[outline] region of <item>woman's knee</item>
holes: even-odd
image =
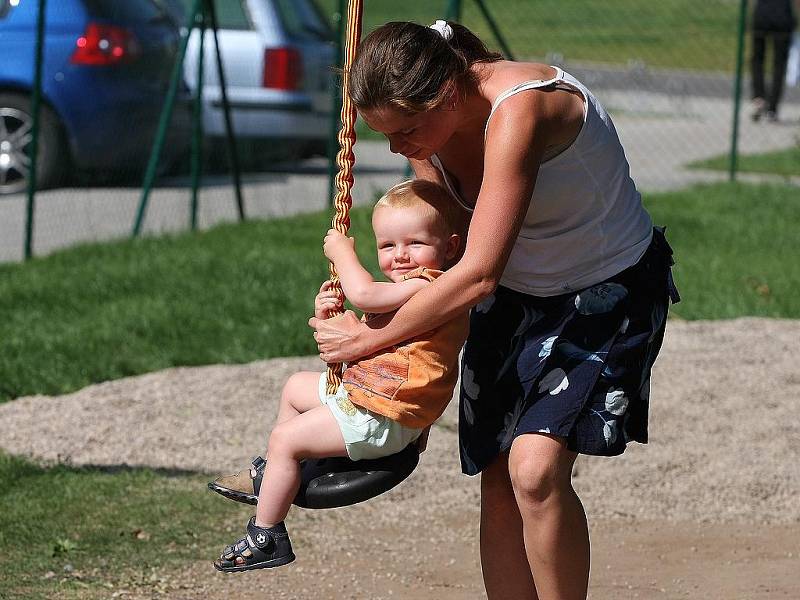
[[[484,504],[490,504],[495,505],[510,502],[515,502],[513,489],[509,475],[508,454],[504,453],[497,458],[492,464],[482,471],[481,476],[481,497]]]
[[[575,454],[567,450],[562,442],[557,438],[532,434],[518,437],[513,444],[509,457],[509,471],[512,487],[519,503],[533,507],[543,504],[555,495],[571,489],[571,472]]]

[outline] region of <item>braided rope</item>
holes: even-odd
[[[349,212],[352,205],[351,190],[354,182],[353,167],[355,160],[353,149],[356,140],[355,127],[357,112],[348,93],[350,71],[361,35],[362,0],[350,0],[348,6],[347,25],[343,66],[341,122],[342,126],[338,135],[339,149],[336,159],[339,170],[335,178],[337,192],[333,202],[335,211],[332,221],[332,228],[346,235],[350,226]],[[328,394],[335,393],[341,382],[343,366],[340,362],[328,364],[326,386]],[[339,278],[333,263],[328,263],[332,288],[344,298]],[[344,309],[335,311],[329,311],[329,318],[342,313]]]

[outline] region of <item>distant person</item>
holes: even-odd
[[[336,393],[326,393],[326,373],[296,372],[284,386],[275,427],[269,437],[267,460],[256,459],[252,470],[217,479],[215,491],[240,502],[246,494],[258,494],[256,514],[247,524],[247,535],[224,549],[214,567],[225,572],[275,567],[295,560],[284,521],[300,485],[300,459],[346,456],[353,460],[372,459],[395,454],[417,440],[445,410],[457,382],[459,353],[468,334],[468,316],[465,308],[443,323],[349,363]],[[336,266],[344,293],[353,305],[365,311],[367,324],[387,317],[440,275],[459,255],[463,214],[446,189],[431,181],[406,181],[391,188],[375,205],[372,222],[377,243],[378,265],[390,282],[375,282],[356,256],[352,239],[332,229],[325,237],[324,253]],[[325,320],[331,311],[342,307],[343,298],[326,281],[315,300],[315,318]]]
[[[797,24],[796,12],[800,12],[800,0],[756,0],[753,16],[752,29],[752,89],[753,105],[752,120],[757,121],[764,116],[770,121],[774,122],[778,120],[778,108],[783,92],[788,56],[793,32]],[[767,92],[765,84],[764,65],[768,42],[772,47],[772,84]]]

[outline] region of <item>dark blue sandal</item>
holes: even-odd
[[[238,572],[266,568],[273,568],[293,562],[295,558],[287,531],[283,522],[269,528],[263,528],[255,525],[255,517],[251,517],[247,525],[247,535],[235,543],[225,547],[221,555],[213,564],[218,571],[225,572]]]

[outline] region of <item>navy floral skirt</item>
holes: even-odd
[[[583,290],[552,297],[536,297],[501,287],[471,311],[470,333],[462,358],[459,429],[462,471],[473,476],[484,469],[501,453],[509,450],[516,435],[538,432],[564,437],[569,449],[584,454],[611,456],[621,454],[629,441],[647,443],[650,371],[662,344],[669,302],[680,301],[671,276],[672,251],[659,227],[655,229],[651,245],[637,264],[607,280]]]

